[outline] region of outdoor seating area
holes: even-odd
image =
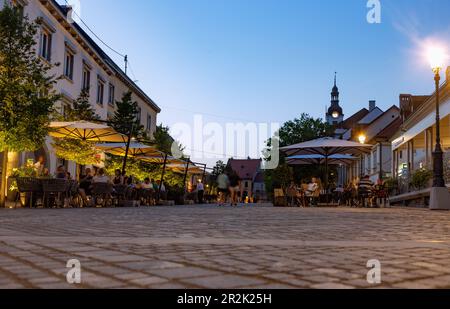
[[[15,208],[20,202],[23,207],[32,208],[71,208],[94,207],[121,207],[133,205],[134,206],[154,206],[161,202],[165,194],[159,194],[153,189],[145,189],[138,186],[107,183],[91,183],[89,192],[84,195],[80,189],[79,181],[74,180],[58,179],[23,177],[17,178],[17,185],[18,189],[15,201]]]
[[[357,185],[357,186],[350,185],[345,188],[338,188],[326,190],[318,188],[313,191],[308,190],[308,185],[298,186],[291,184],[288,188],[284,190],[280,188],[274,190],[275,202],[275,206],[284,207],[368,207],[375,208],[389,206],[389,196],[387,188],[383,184],[379,183],[374,185],[366,186]]]

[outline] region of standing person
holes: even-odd
[[[230,184],[229,191],[230,191],[231,199],[231,206],[237,206],[238,204],[238,193],[240,189],[240,179],[237,173],[233,172],[230,176],[229,180]]]
[[[218,176],[217,180],[219,196],[219,206],[224,206],[224,205],[226,202],[227,198],[227,194],[229,190],[229,180],[228,176],[224,173],[223,173]]]
[[[204,186],[201,179],[200,181],[199,179],[197,186],[197,195],[199,203],[199,204],[203,204],[204,190]]]

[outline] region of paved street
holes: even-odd
[[[0,288],[304,288],[343,288],[366,287],[422,288],[450,288],[450,213],[415,209],[287,209],[267,207],[221,208],[214,206],[166,207],[113,209],[0,210]],[[368,270],[366,264],[369,259],[377,259],[382,263],[382,285],[368,285],[366,278]],[[66,281],[66,262],[71,259],[78,259],[81,264],[81,285],[69,285]]]

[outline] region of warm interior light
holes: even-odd
[[[364,134],[360,134],[362,135],[358,135],[360,136],[358,137],[359,141],[361,144],[365,144],[366,140],[366,136]]]
[[[433,70],[442,69],[444,65],[447,58],[446,52],[443,47],[437,46],[430,46],[427,50],[427,58],[430,65]]]

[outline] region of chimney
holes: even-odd
[[[373,111],[376,107],[376,101],[374,100],[370,100],[369,103],[369,111]]]
[[[447,83],[450,83],[450,66],[448,66],[446,70],[446,79]]]

